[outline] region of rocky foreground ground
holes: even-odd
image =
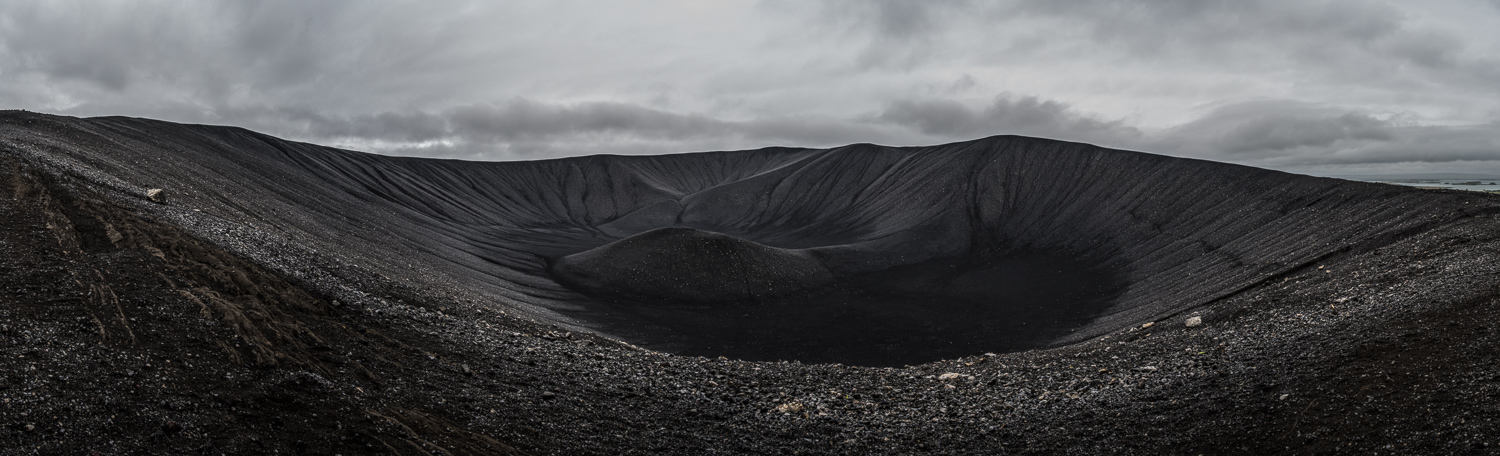
[[[1432,229],[1406,234],[1374,249],[1344,251],[1209,305],[1061,348],[968,357],[903,368],[874,368],[673,356],[528,321],[469,300],[436,298],[385,276],[340,284],[373,297],[356,305],[325,294],[329,284],[300,283],[194,236],[146,210],[151,204],[18,156],[0,155],[0,363],[0,454],[1312,454],[1500,454],[1500,244],[1500,220],[1485,211]]]

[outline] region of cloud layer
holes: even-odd
[[[785,145],[819,147],[851,143],[930,144],[1001,134],[1031,135],[1306,172],[1425,172],[1481,169],[1500,173],[1500,67],[1500,7],[1491,1],[1403,3],[1335,0],[1206,2],[1179,0],[858,1],[594,2],[570,1],[448,2],[263,1],[188,3],[143,0],[105,3],[0,1],[0,106],[77,115],[134,115],[186,122],[240,125],[279,136],[382,153],[479,159],[529,159],[597,153],[662,153]]]

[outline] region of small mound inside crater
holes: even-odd
[[[820,261],[803,252],[772,247],[718,233],[680,227],[669,227],[652,230],[586,251],[564,257],[553,263],[550,271],[559,282],[585,293],[597,296],[633,299],[647,299],[670,304],[699,304],[761,300],[819,286],[832,281],[833,277]]]

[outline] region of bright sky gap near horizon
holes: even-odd
[[[285,138],[384,154],[486,160],[518,160],[594,154],[654,154],[783,146],[825,147],[864,142],[892,145],[929,145],[1003,134],[1036,136],[1321,175],[1500,172],[1500,0],[1399,2],[1318,0],[1158,1],[682,1],[622,2],[538,1],[476,2],[246,1],[224,2],[111,1],[105,2],[0,0],[0,107],[81,116],[118,115],[240,126]]]

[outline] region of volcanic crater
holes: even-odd
[[[1046,347],[1077,341],[1198,307],[1341,252],[1378,245],[1413,228],[1459,217],[1460,196],[1424,194],[1397,187],[1309,177],[1226,164],[1111,150],[1079,144],[1006,136],[936,147],[898,148],[862,144],[826,150],[780,149],[657,156],[596,156],[541,161],[491,163],[387,157],[292,143],[237,129],[144,124],[134,119],[100,119],[87,126],[121,145],[106,155],[76,157],[128,175],[130,182],[177,183],[185,205],[224,205],[234,219],[266,221],[334,251],[363,253],[362,265],[392,277],[429,272],[450,288],[456,284],[542,320],[603,334],[645,347],[683,354],[882,366],[913,364],[958,356]],[[162,127],[188,130],[168,135],[146,135]]]
[[[809,435],[852,454],[878,447],[860,439],[894,432],[882,442],[909,450],[939,447],[957,451],[1020,432],[993,424],[1011,421],[1045,443],[1029,451],[1102,445],[1136,434],[1118,430],[1147,414],[1106,425],[1089,407],[1048,397],[1116,406],[1192,391],[1233,407],[1262,401],[1260,393],[1298,400],[1288,383],[1365,346],[1346,335],[1378,333],[1399,314],[1492,301],[1492,255],[1498,203],[1494,197],[1305,176],[1235,165],[1007,135],[933,147],[891,147],[863,144],[827,149],[784,148],[651,156],[593,156],[534,161],[478,162],[381,156],[288,141],[241,129],[117,117],[85,119],[7,112],[0,134],[9,161],[70,184],[55,189],[114,203],[135,217],[183,230],[284,277],[319,298],[318,315],[340,315],[345,329],[369,319],[427,335],[406,374],[430,382],[443,396],[500,410],[509,396],[558,422],[595,424],[631,415],[621,429],[670,422],[738,442],[732,451],[781,451]],[[976,437],[921,437],[900,423],[939,423],[948,405],[920,406],[909,416],[861,414],[861,403],[932,401],[899,394],[941,379],[953,395]],[[504,437],[524,451],[589,452],[632,442],[629,432],[605,433],[570,443],[555,429]],[[521,426],[514,414],[488,425],[476,410],[433,411],[488,433]],[[1290,339],[1339,347],[1306,364],[1265,364],[1295,350]],[[267,370],[323,363],[348,349],[334,347],[323,356],[269,357]],[[665,452],[690,452],[719,445],[694,435],[671,436]],[[1084,419],[1084,438],[1028,426]],[[673,388],[630,373],[642,367],[668,369]],[[1182,368],[1175,383],[1152,384],[1147,377],[1170,365]],[[624,410],[652,390],[662,411]],[[1212,442],[1247,443],[1256,434],[1215,433]],[[1196,347],[1221,352],[1221,360],[1184,360]],[[1246,429],[1282,423],[1231,414]],[[1317,317],[1349,329],[1285,324]],[[1208,322],[1199,333],[1183,328],[1187,316]],[[410,432],[455,440],[438,426]],[[1189,424],[1201,415],[1179,410],[1172,415]],[[595,380],[552,382],[551,373]],[[77,252],[98,262],[107,248]],[[579,402],[540,402],[573,393]],[[247,440],[218,444],[249,451]],[[66,227],[94,226],[82,215]],[[448,370],[486,378],[443,377]],[[99,247],[118,242],[89,235]],[[555,385],[529,397],[534,384]],[[1245,380],[1219,384],[1228,372]]]

